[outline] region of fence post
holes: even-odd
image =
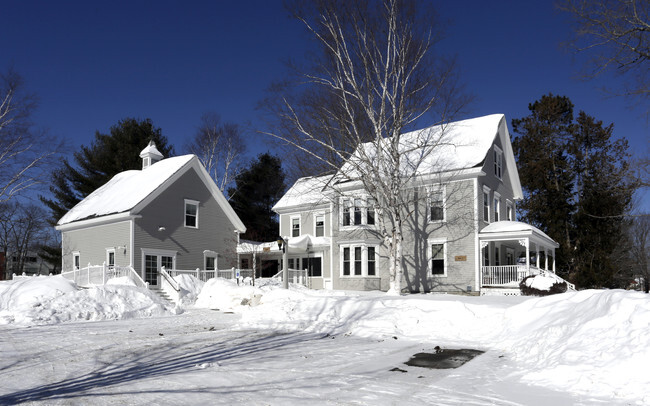
[[[201,269],[197,267],[196,269],[197,275],[197,279],[202,280],[201,277],[200,270]]]
[[[106,263],[104,260],[102,267],[102,285],[105,285],[106,283]]]

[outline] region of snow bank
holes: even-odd
[[[463,297],[447,295],[416,295],[393,297],[383,294],[334,296],[295,291],[275,290],[263,295],[257,307],[240,307],[242,328],[260,328],[340,334],[350,334],[381,339],[391,337],[451,347],[464,347],[498,351],[526,366],[520,374],[523,381],[560,390],[610,397],[650,400],[645,393],[649,381],[644,371],[650,363],[650,298],[642,293],[619,291],[584,291],[539,298],[511,297]]]
[[[126,319],[166,315],[172,313],[160,299],[147,290],[133,286],[126,281],[117,280],[108,285],[84,289],[79,289],[71,282],[60,276],[50,276],[20,279],[0,282],[0,324],[18,324],[23,325],[50,324],[68,321]]]
[[[174,279],[179,285],[180,289],[179,296],[179,304],[184,306],[191,305],[195,303],[205,283],[199,279],[191,275],[185,274],[180,274],[182,275],[175,276]]]
[[[196,297],[195,306],[240,313],[238,328],[313,332],[383,339],[402,339],[450,348],[461,347],[495,351],[513,361],[518,368],[511,373],[525,382],[557,390],[650,403],[650,398],[645,392],[648,385],[647,368],[650,363],[650,296],[640,293],[617,290],[605,291],[590,290],[543,297],[472,297],[428,294],[424,295],[390,296],[380,292],[347,292],[315,291],[294,285],[288,290],[281,289],[275,281],[260,281],[260,286],[238,285],[231,280],[213,279],[204,284],[192,276],[177,277],[188,304]],[[116,280],[105,286],[80,290],[66,279],[56,276],[31,278],[0,282],[0,324],[48,324],[66,321],[138,318],[172,313],[159,299],[147,290],[129,285],[129,281]]]
[[[650,361],[650,297],[643,293],[618,290],[601,291],[589,290],[529,300],[506,310],[498,347],[529,367],[522,379],[539,385],[558,387],[595,395],[628,398],[633,397],[642,398],[646,395],[649,379],[646,372]],[[650,402],[650,396],[644,399]]]

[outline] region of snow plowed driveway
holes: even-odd
[[[594,404],[598,399],[578,399],[574,396],[517,383],[516,371],[505,357],[489,351],[460,368],[453,370],[432,370],[402,365],[413,354],[436,346],[391,339],[378,341],[348,336],[328,336],[320,334],[281,334],[270,331],[244,331],[232,329],[240,316],[208,310],[191,310],[178,316],[125,320],[75,323],[28,327],[0,326],[0,404],[95,405],[124,405],[231,404],[265,405],[310,404],[337,405],[407,405],[411,404],[452,405],[553,405]],[[390,371],[394,366],[408,372]]]

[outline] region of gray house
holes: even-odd
[[[516,221],[516,204],[523,196],[505,117],[498,114],[438,126],[402,135],[406,149],[421,156],[422,162],[412,178],[410,193],[417,197],[412,200],[404,236],[402,265],[405,273],[402,290],[414,292],[461,292],[473,294],[516,294],[519,281],[529,274],[546,273],[555,276],[555,249],[559,245],[536,227]],[[361,182],[335,176],[300,178],[273,208],[280,218],[280,234],[289,242],[289,268],[308,270],[308,286],[315,288],[357,290],[389,290],[389,280],[386,247],[377,229],[378,216],[372,198],[365,191]],[[423,154],[413,148],[422,131],[436,135],[436,147]],[[266,250],[267,259],[276,252],[277,248]]]
[[[164,159],[152,142],[139,154],[143,161],[142,170],[131,170],[120,173],[79,203],[57,222],[56,229],[62,232],[62,272],[89,265],[130,266],[150,285],[159,285],[159,270],[163,265],[168,269],[216,269],[236,266],[238,235],[245,232],[245,227],[196,156],[186,155]]]

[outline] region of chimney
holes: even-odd
[[[153,140],[151,140],[148,145],[148,146],[143,149],[139,155],[142,159],[142,168],[143,170],[157,162],[163,159],[163,155],[159,152]]]

